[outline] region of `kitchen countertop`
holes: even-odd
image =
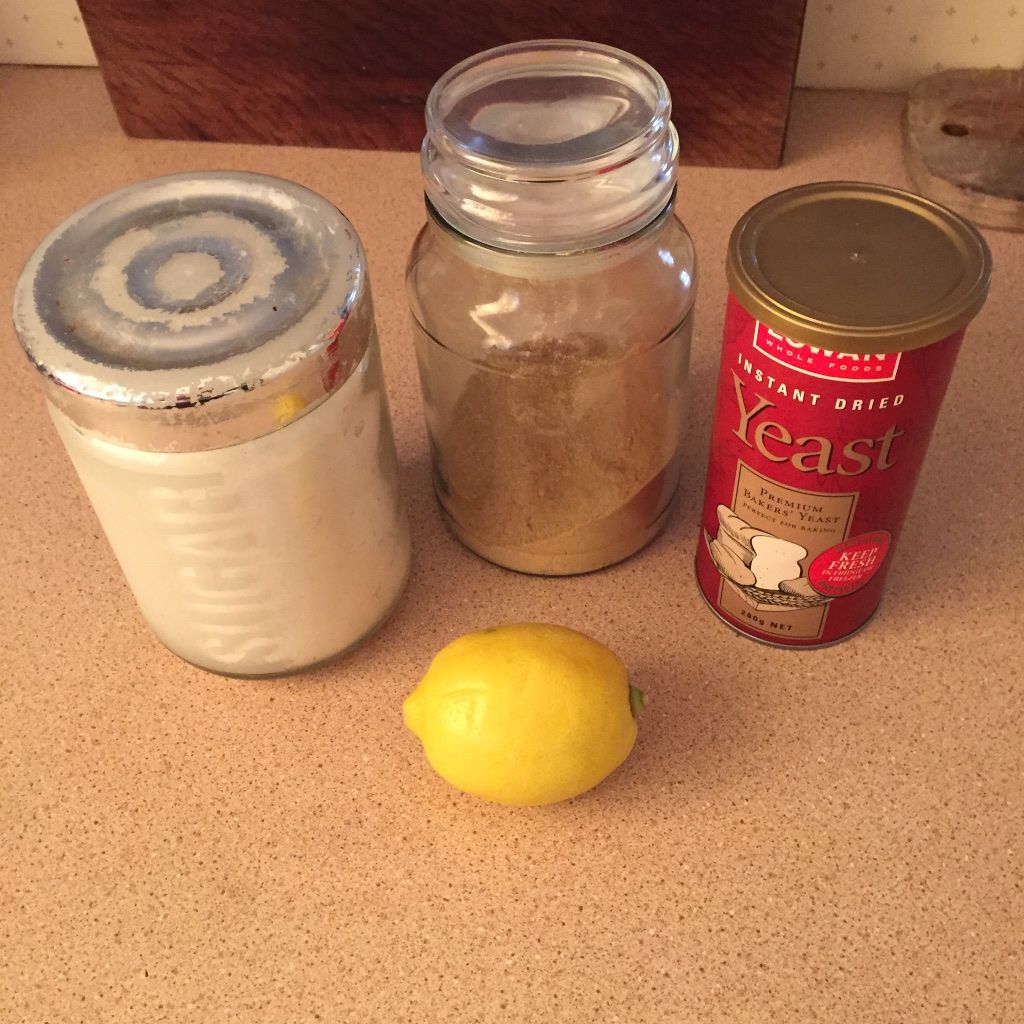
[[[969,333],[925,465],[879,616],[854,640],[816,653],[775,650],[734,635],[702,605],[691,571],[724,300],[724,248],[731,225],[757,198],[800,182],[842,177],[903,185],[896,95],[797,93],[784,168],[773,172],[683,168],[677,204],[703,260],[682,491],[668,530],[639,556],[594,576],[549,580],[511,574],[471,556],[445,533],[434,504],[402,280],[404,258],[423,216],[415,155],[137,140],[122,136],[96,70],[0,69],[0,288],[7,310],[0,325],[3,372],[0,571],[0,1020],[7,1022],[244,1022],[248,1024],[481,1022],[806,1022],[1008,1024],[1024,1019],[1022,752],[1024,529],[1017,359],[1024,287],[1024,236],[987,231],[996,270],[991,298]],[[210,167],[258,170],[297,180],[335,201],[358,227],[369,254],[395,429],[414,534],[415,564],[406,596],[385,627],[350,657],[288,680],[240,681],[211,676],[174,658],[147,631],[59,444],[9,322],[9,298],[24,260],[46,232],[89,199],[143,177]],[[432,774],[401,720],[400,703],[443,643],[474,627],[515,620],[554,620],[598,636],[620,654],[649,699],[634,755],[604,785],[571,803],[527,811],[491,806],[455,792]]]

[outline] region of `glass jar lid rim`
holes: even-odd
[[[607,164],[609,156],[626,161],[665,132],[671,111],[671,98],[665,80],[650,64],[631,53],[609,45],[574,39],[539,39],[500,45],[473,55],[450,68],[434,85],[428,95],[425,112],[428,138],[432,144],[474,168],[479,173],[507,180],[530,181],[562,180],[592,172],[593,167]],[[478,139],[463,138],[445,121],[453,105],[471,94],[498,83],[556,70],[547,64],[561,55],[571,56],[590,77],[616,78],[626,74],[649,90],[647,114],[626,139],[614,141],[595,139],[596,147],[571,160],[555,159],[540,146],[530,157],[485,150]]]
[[[658,215],[675,189],[679,138],[671,118],[671,100],[666,83],[647,62],[614,47],[576,40],[527,40],[498,47],[469,58],[442,76],[428,97],[421,161],[426,194],[443,219],[472,240],[511,252],[558,253],[599,247],[630,236]]]

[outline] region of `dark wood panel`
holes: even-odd
[[[448,0],[444,5],[414,0],[237,0],[229,6],[204,0],[79,0],[118,117],[128,134],[138,136],[393,149],[416,149],[423,135],[423,103],[434,80],[455,62],[490,46],[526,38],[585,38],[622,47],[648,60],[664,75],[671,89],[684,162],[757,167],[776,166],[781,156],[806,0],[689,0],[594,0],[563,10],[544,0]]]

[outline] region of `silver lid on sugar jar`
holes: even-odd
[[[351,223],[323,197],[290,181],[251,173],[210,172],[175,175],[144,181],[102,197],[71,216],[45,239],[25,266],[14,296],[14,323],[26,353],[46,379],[48,399],[81,428],[119,445],[159,452],[208,450],[267,434],[312,409],[346,381],[365,354],[373,331],[373,315],[363,248]]]

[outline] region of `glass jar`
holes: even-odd
[[[212,173],[158,178],[110,194],[75,214],[44,241],[23,271],[15,297],[15,321],[23,346],[44,377],[51,416],[145,618],[164,644],[188,662],[221,674],[255,676],[292,672],[348,650],[383,621],[404,588],[410,551],[363,250],[353,227],[327,200],[297,185],[261,175]]]
[[[540,575],[593,571],[629,556],[653,538],[666,520],[679,478],[679,450],[696,278],[695,253],[687,231],[673,213],[678,146],[666,84],[650,66],[621,50],[590,43],[554,40],[505,45],[468,59],[441,78],[428,97],[422,158],[428,218],[412,249],[407,278],[437,497],[448,527],[468,548],[504,567]]]

